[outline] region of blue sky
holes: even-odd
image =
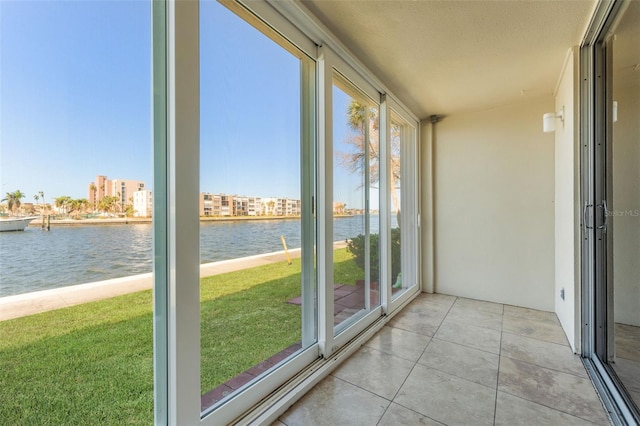
[[[44,191],[47,202],[56,196],[87,197],[87,184],[99,174],[113,178],[142,180],[152,186],[150,1],[13,1],[1,0],[0,8],[0,194],[18,189],[25,193],[29,202],[38,191]],[[201,191],[299,198],[299,135],[300,75],[299,60],[216,2],[207,1],[201,4]],[[335,198],[355,208],[361,203],[352,191],[357,185],[347,172],[336,171],[336,181],[345,183],[343,191],[337,184]],[[347,96],[335,99],[336,115],[346,111]],[[338,144],[346,138],[346,127],[336,126],[335,137]]]
[[[42,189],[48,202],[52,196],[68,195],[77,198],[86,196],[87,185],[98,174],[151,181],[150,52],[150,5],[145,2],[4,1],[0,3],[0,194],[18,189],[27,194],[27,201],[33,201],[33,195]]]

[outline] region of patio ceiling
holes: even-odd
[[[479,1],[327,0],[301,0],[303,4],[315,15],[372,71],[410,108],[422,119],[432,114],[447,115],[463,111],[487,109],[553,93],[569,48],[580,43],[595,5],[594,0],[564,1]]]

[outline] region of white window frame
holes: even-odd
[[[419,124],[418,120],[393,98],[387,96],[385,104],[387,110],[386,135],[388,149],[390,153],[391,137],[390,133],[392,116],[396,116],[403,121],[406,131],[401,140],[401,200],[409,207],[402,210],[401,223],[409,224],[414,231],[407,242],[405,237],[401,239],[402,273],[403,281],[411,282],[411,286],[394,299],[391,294],[391,285],[387,290],[387,296],[390,303],[388,314],[399,308],[421,291],[420,280],[420,225],[419,221],[420,211],[419,207],[418,184],[419,180],[418,171],[418,163],[420,156],[418,140],[418,132]],[[390,230],[389,228],[388,242],[390,246]]]
[[[241,4],[316,62],[317,154],[316,181],[318,322],[318,342],[283,363],[287,367],[276,369],[252,384],[250,392],[240,392],[214,411],[202,414],[200,407],[199,211],[199,104],[199,2],[191,0],[153,2],[154,74],[154,179],[156,197],[156,214],[154,221],[154,342],[155,423],[176,425],[199,424],[207,425],[226,424],[235,420],[279,385],[323,355],[327,361],[336,349],[358,336],[385,312],[389,313],[409,300],[410,291],[391,303],[389,280],[381,280],[382,304],[354,322],[348,329],[334,337],[333,327],[333,279],[333,256],[332,97],[334,68],[372,99],[380,101],[380,118],[388,121],[390,104],[396,112],[405,111],[408,122],[415,123],[417,137],[417,122],[399,102],[392,101],[385,87],[306,11],[293,1],[221,1],[232,6]],[[382,258],[381,273],[390,274],[389,223],[382,219],[389,215],[388,178],[381,180],[381,233]],[[381,121],[380,146],[388,145],[388,124]],[[388,161],[381,161],[381,177],[388,173]]]

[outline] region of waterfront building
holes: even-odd
[[[255,216],[299,216],[301,213],[301,200],[297,199],[266,197],[248,196],[224,194],[215,194],[203,192],[199,194],[199,216]]]
[[[133,193],[145,189],[145,182],[136,180],[115,179],[111,180],[106,177],[108,176],[98,175],[94,182],[89,183],[88,188],[88,199],[93,208],[95,209],[100,201],[106,196],[113,196],[118,197],[120,209],[124,209],[127,204],[131,204],[132,202]]]
[[[233,216],[233,196],[228,195],[224,194],[225,195],[221,194],[221,203],[220,216]]]
[[[152,191],[148,190],[140,190],[133,193],[133,201],[134,217],[148,218],[152,216],[153,208],[153,196]]]
[[[199,216],[213,216],[213,199],[214,195],[209,193],[199,193]]]
[[[88,184],[88,195],[87,199],[94,209],[96,209],[99,202],[104,198],[105,194],[107,178],[106,176],[99,175],[95,177],[95,181]]]
[[[248,208],[247,215],[250,216],[257,216],[261,215],[261,198],[259,197],[248,197]]]
[[[233,211],[232,216],[248,216],[248,197],[239,196],[235,195],[233,199],[232,208],[233,206]]]

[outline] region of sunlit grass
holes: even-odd
[[[15,425],[48,424],[52,425],[73,424],[153,424],[152,301],[150,291],[144,291],[17,319],[0,322],[0,424]],[[300,295],[300,262],[297,258],[291,266],[283,262],[201,279],[201,339],[202,391],[206,392],[292,344],[300,340],[301,315],[299,306],[287,303],[289,299]],[[353,284],[362,274],[345,249],[340,249],[335,254],[335,282],[342,284]]]

